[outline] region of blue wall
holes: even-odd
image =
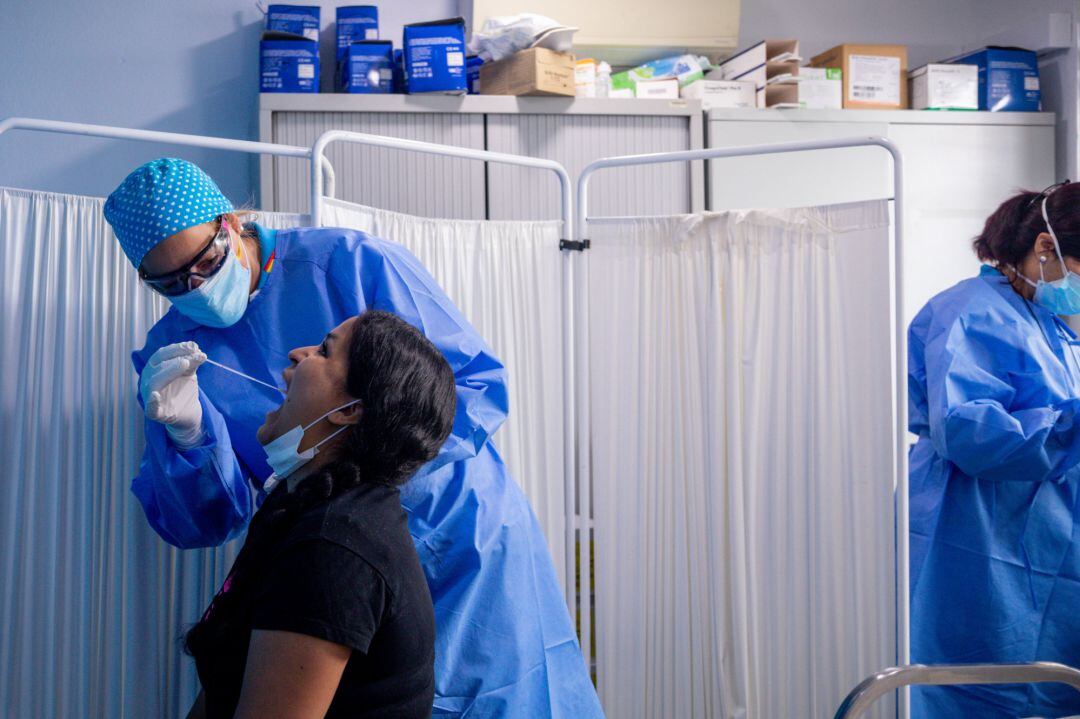
[[[24,116],[257,140],[258,42],[264,18],[253,0],[99,0],[79,3],[68,0],[5,0],[0,25],[0,117]],[[155,157],[177,154],[196,162],[211,174],[234,203],[254,202],[258,160],[246,154],[24,132],[0,135],[0,185],[99,196],[107,195],[135,165]],[[382,35],[400,44],[401,24],[456,15],[456,0],[399,0],[380,3]],[[332,57],[334,8],[342,2],[322,4],[324,58]]]

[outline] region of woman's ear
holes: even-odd
[[[332,423],[338,425],[353,425],[359,423],[363,411],[361,405],[357,403],[336,411],[326,417]]]
[[[1034,251],[1036,255],[1044,255],[1055,256],[1056,253],[1053,239],[1049,233],[1043,232],[1038,235],[1034,244]]]

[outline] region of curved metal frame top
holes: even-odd
[[[1042,683],[1051,682],[1065,684],[1080,692],[1080,670],[1061,664],[1045,662],[1022,664],[985,664],[929,666],[925,665],[911,665],[885,669],[865,679],[850,692],[836,712],[835,719],[854,719],[860,716],[872,706],[877,699],[894,690],[913,685],[975,685],[1021,683]]]
[[[894,351],[895,385],[894,410],[896,418],[895,448],[896,536],[897,625],[896,629],[898,661],[903,664],[909,661],[908,532],[907,421],[906,377],[907,369],[907,355],[903,300],[903,169],[902,156],[897,146],[885,137],[863,136],[816,141],[792,142],[610,157],[597,160],[587,165],[579,175],[576,194],[576,237],[579,242],[587,242],[588,200],[588,183],[594,172],[606,168],[704,160],[871,146],[881,147],[889,153],[893,162],[894,236],[893,253]]]
[[[21,117],[10,117],[0,121],[0,134],[12,130],[26,130],[170,144],[226,150],[256,154],[266,154],[280,156],[306,158],[312,157],[311,148],[217,137],[157,131]],[[326,158],[320,158],[320,167],[328,188],[328,194],[333,195],[335,178],[332,166]]]
[[[564,225],[563,238],[569,241],[572,230],[572,193],[569,173],[560,163],[550,160],[477,149],[465,148],[413,140],[339,130],[328,130],[319,136],[310,151],[313,157],[323,158],[327,145],[337,141],[454,157],[549,170],[555,173],[560,183],[561,218]],[[313,171],[311,187],[312,226],[321,226],[321,214],[320,201],[324,194],[320,175]]]

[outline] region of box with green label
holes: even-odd
[[[819,68],[840,68],[842,72],[842,104],[845,109],[904,109],[908,108],[907,57],[907,47],[902,45],[883,45],[841,44],[811,59],[811,66]]]
[[[840,68],[826,68],[796,67],[785,73],[775,75],[768,80],[765,91],[767,107],[774,108],[825,109],[842,109],[842,72]]]

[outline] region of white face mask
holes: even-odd
[[[333,413],[359,403],[360,400],[353,400],[327,412],[306,426],[296,426],[262,447],[267,455],[267,460],[273,471],[263,485],[263,490],[269,492],[281,480],[287,477],[314,458],[320,447],[348,428],[348,426],[343,426],[313,446],[301,452],[299,448],[305,432]]]

